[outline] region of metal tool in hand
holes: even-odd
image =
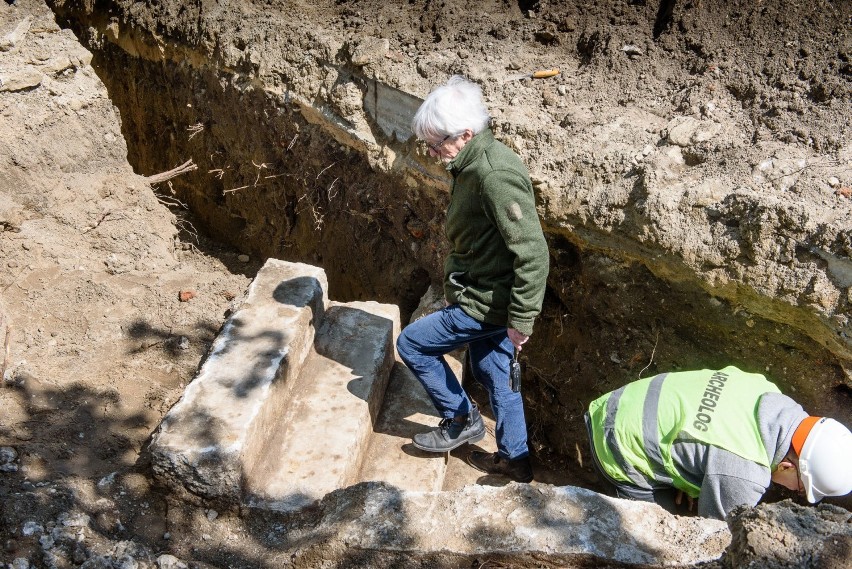
[[[510,382],[510,386],[513,392],[520,392],[521,386],[521,366],[518,360],[518,352],[516,348],[512,358],[510,361],[509,374]]]

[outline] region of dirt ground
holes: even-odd
[[[296,112],[273,116],[270,102],[244,86],[232,100],[215,90],[221,77],[186,71],[204,58],[331,108],[347,132],[360,132],[363,111],[344,80],[323,81],[324,46],[336,45],[359,73],[420,96],[451,73],[463,73],[482,83],[498,132],[528,161],[540,198],[555,260],[538,345],[531,346],[529,407],[542,418],[531,427],[537,454],[574,467],[577,415],[589,398],[654,363],[647,372],[713,361],[712,349],[777,372],[781,385],[849,420],[852,282],[825,278],[823,250],[847,272],[851,253],[850,101],[852,8],[848,2],[635,1],[591,3],[485,1],[471,6],[434,0],[403,2],[355,1],[210,3],[50,2],[63,21],[77,17],[76,34],[59,26],[50,7],[39,0],[20,0],[0,5],[0,333],[5,343],[0,408],[0,562],[13,567],[246,567],[296,564],[275,537],[290,520],[269,515],[179,502],[154,487],[142,451],[149,436],[192,378],[208,347],[266,255],[344,267],[329,277],[341,301],[367,296],[413,309],[440,267],[441,178],[432,166],[422,195],[405,200],[392,154],[412,149],[401,143],[366,144],[366,160]],[[652,211],[655,198],[634,188],[660,187],[673,169],[694,167],[702,179],[738,180],[782,205],[733,200],[699,207],[675,206],[665,219],[631,213],[640,200]],[[287,210],[285,228],[268,220],[269,195],[222,191],[257,182],[261,162],[283,175],[293,140],[302,157],[293,168],[304,171],[283,194],[297,204],[315,186],[345,176],[349,209],[333,209],[329,192],[309,210]],[[657,150],[671,134],[673,113],[720,124],[723,132],[684,146],[676,168]],[[135,26],[162,39],[161,52],[186,63],[172,67],[148,57],[149,44],[130,34],[135,56],[110,46]],[[387,557],[386,565],[509,567],[513,560]],[[751,220],[730,242],[704,228],[719,218]],[[199,169],[153,187],[149,176],[175,167],[192,155]],[[529,70],[559,67],[561,74],[549,82],[512,78]],[[289,55],[273,63],[266,57],[285,35]],[[668,267],[644,258],[662,251],[679,260]],[[838,547],[830,559],[848,559],[848,548]],[[584,178],[609,187],[597,194]],[[546,565],[546,560],[526,559],[519,566]],[[710,323],[696,321],[695,312],[713,316]],[[789,238],[767,237],[781,226]],[[626,173],[642,171],[639,187]],[[588,322],[587,330],[571,329],[571,322]],[[624,132],[607,130],[617,120]]]
[[[180,226],[195,234],[188,222],[174,216],[152,192],[149,183],[130,169],[117,111],[89,64],[91,57],[70,32],[60,30],[46,4],[35,2],[0,6],[0,34],[15,41],[0,54],[0,247],[2,259],[0,313],[5,350],[4,381],[0,394],[0,470],[2,565],[20,559],[14,567],[72,567],[112,551],[123,535],[158,545],[168,530],[165,500],[150,491],[148,475],[136,475],[142,445],[188,383],[234,301],[242,295],[257,264],[240,261],[237,253],[208,242],[178,239]],[[90,515],[97,530],[83,542],[74,536],[88,525]],[[181,301],[180,294],[192,291],[192,299]],[[111,537],[98,543],[100,532]]]

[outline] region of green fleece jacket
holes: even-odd
[[[459,304],[468,315],[482,322],[506,326],[527,335],[532,335],[534,320],[541,310],[549,267],[549,252],[536,211],[533,190],[527,170],[516,154],[494,138],[492,132],[486,129],[472,138],[446,167],[453,177],[445,229],[452,248],[445,262],[444,292],[448,302]]]

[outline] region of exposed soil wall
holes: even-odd
[[[666,370],[732,364],[765,373],[813,412],[850,419],[850,228],[848,111],[849,67],[842,23],[850,17],[843,2],[792,8],[781,3],[613,2],[587,7],[547,3],[488,2],[468,10],[443,2],[375,3],[200,3],[54,2],[53,7],[95,52],[94,63],[120,110],[131,163],[146,175],[168,169],[192,157],[200,168],[165,187],[190,206],[205,230],[251,254],[314,262],[326,268],[333,296],[344,300],[370,298],[399,304],[407,315],[430,283],[440,280],[447,176],[418,150],[405,125],[420,96],[452,73],[464,73],[482,83],[498,135],[520,153],[530,166],[553,256],[547,300],[526,358],[533,439],[539,452],[568,458],[585,441],[579,418],[591,397],[637,377]],[[563,72],[553,81],[512,80],[520,72],[557,65]],[[416,96],[401,103],[385,94],[398,89]]]

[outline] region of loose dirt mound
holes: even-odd
[[[764,569],[790,569],[804,567],[836,568],[847,567],[852,563],[852,518],[847,510],[827,505],[811,508],[803,508],[786,501],[753,509],[744,509],[734,514],[735,518],[731,525],[733,542],[725,556],[725,566],[730,568],[747,567],[760,567]]]
[[[200,251],[188,221],[176,218],[154,195],[148,182],[130,169],[118,114],[90,65],[91,56],[68,30],[60,30],[46,5],[34,1],[0,6],[0,132],[0,247],[3,269],[0,275],[0,330],[6,343],[5,382],[0,391],[0,472],[2,560],[28,559],[38,567],[67,566],[113,548],[119,535],[139,534],[159,544],[166,530],[164,501],[148,494],[147,478],[133,475],[143,444],[169,407],[178,399],[219,328],[231,302],[246,289],[251,264],[237,262],[237,254],[218,249],[215,257]],[[61,544],[54,530],[87,537]],[[100,480],[101,486],[88,503],[85,492]],[[178,297],[189,290],[195,295],[184,302]],[[107,541],[99,540],[99,531],[111,535]]]

